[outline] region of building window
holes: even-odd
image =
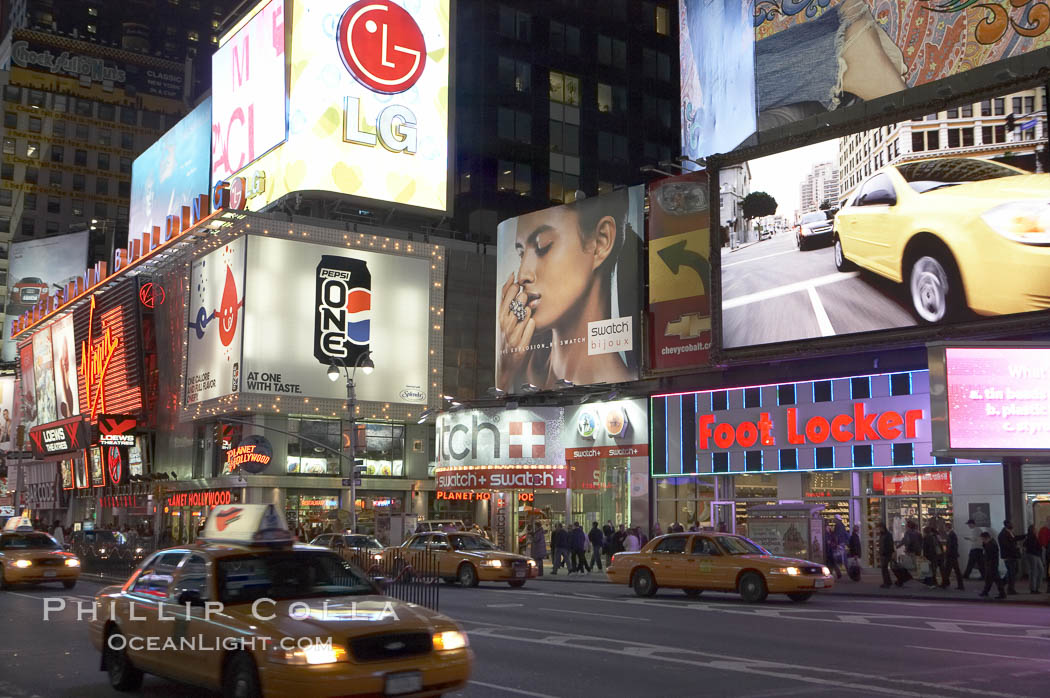
[[[971,126],[971,128],[967,128],[961,129],[962,143],[963,147],[969,147],[975,145],[974,138],[974,130]]]
[[[946,114],[948,119],[955,119],[959,118],[959,108],[952,108],[947,110]]]
[[[49,172],[49,185],[52,187],[62,187],[64,183],[64,174],[62,170],[51,169]]]
[[[35,220],[31,218],[27,218],[23,217],[21,224],[21,235],[25,237],[31,237],[35,236]]]
[[[24,209],[28,211],[36,211],[37,207],[38,199],[38,195],[35,193],[26,193],[24,197]]]
[[[550,74],[549,97],[550,101],[562,104],[579,107],[580,102],[580,95],[579,78],[574,76],[551,70]]]
[[[75,217],[84,217],[84,199],[71,199],[71,215]]]
[[[78,141],[86,142],[89,138],[89,129],[87,125],[83,124],[76,124],[75,129],[75,136]]]
[[[505,139],[527,144],[531,144],[531,115],[525,112],[521,112],[506,108],[499,107],[497,123],[499,137]]]
[[[21,88],[16,86],[8,85],[4,85],[3,90],[3,97],[4,101],[19,104],[21,103]]]
[[[47,220],[45,226],[45,235],[53,235],[59,233],[59,222],[52,220]]]
[[[137,124],[137,110],[134,108],[125,106],[121,108],[120,117],[121,124],[133,126]]]
[[[125,150],[134,150],[134,139],[132,134],[128,132],[121,132],[121,148]]]
[[[744,400],[743,406],[745,409],[754,408],[759,408],[762,406],[761,393],[761,389],[757,387],[745,388],[743,392]]]
[[[16,148],[16,141],[14,138],[5,137],[3,140],[3,146],[2,153],[8,155],[14,155]]]
[[[126,157],[119,157],[119,172],[122,174],[131,174],[132,170],[132,163],[130,158]]]
[[[912,392],[912,378],[910,373],[899,373],[890,375],[890,392],[891,396],[904,395],[910,395]]]
[[[759,450],[755,450],[751,451],[745,451],[745,471],[761,472],[763,464],[763,451]]]
[[[670,34],[669,13],[668,8],[661,5],[656,6],[655,23],[655,31],[660,34],[666,36]]]
[[[604,131],[600,131],[598,136],[599,144],[599,149],[598,156],[602,161],[627,162],[627,138],[621,135],[611,133]]]
[[[47,196],[47,213],[52,214],[61,214],[61,201],[58,197]]]
[[[853,463],[854,467],[869,467],[873,466],[873,447],[869,445],[852,446],[853,458]]]
[[[64,147],[56,145],[51,145],[50,152],[50,161],[54,163],[64,163]]]
[[[778,386],[778,405],[796,405],[796,384],[786,384]]]
[[[549,176],[550,178],[549,183],[548,194],[551,201],[557,203],[572,203],[575,199],[575,193],[579,188],[579,179],[577,175],[572,175],[557,171],[550,171]]]
[[[98,141],[100,145],[107,146],[111,146],[112,136],[112,132],[108,129],[99,129],[98,134]]]
[[[118,196],[125,198],[130,198],[130,188],[131,184],[130,181],[118,181]]]
[[[96,194],[101,195],[109,195],[109,179],[105,177],[96,177],[96,186],[95,190]]]
[[[712,471],[716,473],[729,471],[729,454],[724,452],[716,452],[712,454]]]
[[[1005,115],[1005,98],[994,98],[994,115],[998,116]]]
[[[501,5],[499,13],[499,30],[501,35],[521,41],[526,42],[530,41],[531,33],[531,17],[526,13],[517,11],[511,8]]]
[[[95,218],[102,219],[106,218],[108,215],[108,208],[106,203],[96,201],[93,206],[93,215]]]
[[[38,90],[28,90],[28,98],[27,102],[29,106],[39,109],[45,105],[45,96],[43,92]]]
[[[913,444],[909,443],[896,443],[892,445],[892,453],[893,465],[898,466],[907,466],[914,465],[914,453]]]
[[[30,141],[27,144],[26,156],[30,158],[39,159],[40,155],[40,142]],[[52,146],[52,153],[53,153],[56,146]]]
[[[4,124],[5,128],[18,129],[18,116],[16,112],[5,111],[4,116]]]
[[[107,171],[110,169],[110,164],[111,162],[109,153],[101,153],[101,152],[97,154],[97,169]]]
[[[550,129],[550,152],[566,155],[579,156],[579,126],[559,121],[551,120],[549,125]],[[559,171],[569,171],[569,168],[561,167],[555,167]],[[580,174],[577,168],[572,174]]]
[[[81,167],[87,167],[87,151],[82,149],[76,149],[74,152],[74,165]]]
[[[621,86],[613,86],[602,83],[598,83],[597,97],[598,111],[605,113],[623,113],[627,111],[627,98],[626,89]]]
[[[187,37],[188,41],[195,42],[199,42],[199,32],[191,30],[187,32]]]
[[[59,138],[63,138],[66,133],[67,125],[65,121],[55,119],[52,124],[52,136]]]
[[[834,467],[834,447],[819,447],[815,449],[815,467],[819,469]]]
[[[110,104],[106,104],[99,104],[98,111],[98,118],[104,121],[111,122],[115,120],[116,116],[116,109],[114,105]]]
[[[38,184],[38,179],[39,169],[35,167],[26,167],[25,174],[25,182],[32,184]]]
[[[0,167],[0,179],[7,180],[14,180],[14,165],[9,163],[3,163]]]
[[[954,128],[947,131],[948,140],[947,144],[949,148],[959,148],[961,143],[960,129]]]
[[[404,477],[404,449],[405,443],[404,426],[387,424],[368,423],[357,425],[358,433],[359,454],[362,440],[364,444],[364,455],[365,475],[371,477]]]
[[[86,187],[86,183],[85,176],[81,174],[74,174],[73,177],[72,186],[73,190],[81,192],[85,191]]]
[[[97,25],[93,24],[94,23],[91,23],[87,24],[86,29],[88,33],[93,34],[97,33]]]
[[[570,25],[566,25],[555,21],[550,21],[550,48],[555,52],[573,55],[578,55],[580,51],[580,32],[578,28]]]
[[[12,190],[8,189],[0,188],[0,206],[11,206],[13,199],[13,194]],[[3,228],[0,232],[7,232],[7,230]]]
[[[289,419],[288,430],[290,434],[288,439],[287,474],[314,475],[339,475],[343,437],[340,422],[336,420],[298,419]],[[359,456],[361,449],[360,438],[357,444]],[[358,428],[361,429],[366,425],[358,423]]]
[[[29,131],[33,133],[42,133],[42,120],[37,117],[29,117]]]
[[[499,77],[499,83],[505,87],[508,87],[519,93],[524,93],[528,92],[531,86],[531,65],[527,62],[515,60],[507,57],[501,56],[498,63]]]
[[[794,449],[779,449],[779,470],[797,470],[797,451]]]
[[[523,196],[531,196],[531,166],[527,164],[501,160],[499,160],[499,174],[497,180],[498,190],[504,192],[515,192]]]
[[[851,399],[855,400],[871,398],[870,377],[857,377],[850,380],[851,386]]]

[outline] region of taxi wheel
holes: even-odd
[[[1,565],[0,568],[0,591],[6,590],[9,586],[5,580],[3,570]]]
[[[691,598],[697,598],[701,596],[703,590],[695,588],[687,588],[683,590],[685,595]]]
[[[76,580],[64,580],[62,583],[64,588],[68,590],[69,589],[73,589],[76,585]]]
[[[107,671],[110,683],[115,690],[124,692],[137,690],[141,687],[144,677],[143,672],[134,667],[126,653],[126,640],[118,630],[114,630],[107,637],[104,653],[104,665]],[[121,649],[115,649],[114,644]],[[119,641],[114,638],[121,638]]]
[[[249,654],[241,652],[232,657],[228,663],[223,678],[223,687],[222,693],[224,698],[261,698],[262,692],[255,663]]]
[[[515,588],[519,588],[524,586],[526,580],[513,580],[508,582],[509,586]]]
[[[457,576],[460,583],[465,587],[477,587],[479,582],[477,572],[471,564],[467,563],[463,563],[458,570]]]
[[[637,596],[642,597],[652,597],[656,592],[658,587],[652,574],[649,570],[644,568],[634,573],[632,585]]]
[[[795,592],[793,593],[788,593],[787,595],[790,600],[797,603],[801,603],[806,601],[813,596],[813,592]]]
[[[765,600],[768,596],[768,592],[765,581],[759,573],[753,572],[748,572],[741,577],[738,584],[741,597],[748,603],[757,603]]]

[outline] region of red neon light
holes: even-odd
[[[117,349],[121,347],[123,324],[120,314],[121,307],[114,308],[101,316],[100,321],[103,333],[96,341],[93,337],[93,321],[96,297],[92,296],[88,324],[88,338],[82,342],[81,374],[89,408],[91,421],[95,419],[99,413],[106,411],[105,391],[107,374]],[[119,327],[120,332],[115,334],[114,325]],[[124,365],[122,355],[120,364]]]

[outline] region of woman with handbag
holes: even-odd
[[[935,528],[931,525],[925,529],[922,545],[922,554],[924,559],[920,564],[920,574],[924,583],[929,590],[936,587],[936,579],[938,570],[942,570],[943,577],[943,548]]]
[[[906,529],[899,547],[905,548],[899,558],[900,567],[896,570],[897,576],[896,586],[900,587],[912,578],[914,573],[918,572],[918,560],[922,553],[922,537],[919,533],[917,524],[910,520],[906,523]]]

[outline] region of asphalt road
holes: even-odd
[[[838,272],[834,266],[833,249],[830,245],[798,251],[793,232],[784,232],[766,240],[732,252],[724,247],[722,251],[723,332],[725,347],[740,347],[912,326],[916,324],[907,292],[903,286],[863,271]]]
[[[676,591],[662,591],[651,599],[638,599],[626,588],[604,584],[533,580],[522,589],[484,584],[476,589],[442,586],[440,610],[466,626],[477,659],[470,686],[450,695],[464,698],[530,696],[541,698],[657,696],[940,696],[953,697],[1046,696],[1050,661],[1050,608],[995,603],[903,601],[819,596],[802,605],[772,596],[766,604],[748,605],[731,595],[707,594],[694,602]],[[82,582],[71,594],[58,589],[21,589],[0,594],[0,697],[113,697],[84,631],[71,610],[42,623],[43,597],[90,598],[98,585]],[[202,692],[148,676],[140,696],[201,696]]]

